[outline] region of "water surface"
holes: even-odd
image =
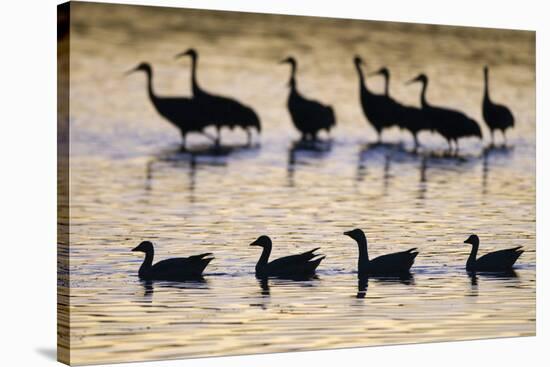
[[[535,84],[534,33],[372,22],[234,14],[76,3],[72,5],[71,63],[70,262],[71,359],[76,363],[85,363],[274,352],[373,345],[535,335]],[[431,77],[427,96],[433,104],[456,107],[481,122],[482,65],[491,65],[492,98],[513,108],[517,126],[508,136],[509,148],[484,151],[489,135],[484,125],[485,143],[470,139],[461,142],[461,159],[409,154],[413,139],[395,128],[383,135],[395,148],[372,148],[367,144],[377,138],[360,110],[357,77],[351,60],[355,53],[364,56],[368,72],[385,65],[392,71],[391,94],[402,102],[417,106],[420,88],[403,84],[421,71]],[[124,72],[143,60],[153,63],[155,91],[160,95],[190,95],[189,60],[174,60],[174,55],[192,46],[199,50],[199,81],[204,89],[237,98],[255,108],[264,124],[261,139],[253,149],[240,149],[227,156],[190,156],[178,153],[179,132],[158,116],[147,97],[144,74],[124,76]],[[286,109],[288,66],[276,63],[290,54],[299,59],[298,88],[306,95],[334,105],[338,124],[332,135],[331,149],[323,152],[292,151],[292,141],[298,138]],[[269,234],[274,242],[273,257],[321,246],[327,257],[319,267],[318,278],[301,282],[282,280],[258,281],[253,274],[259,250],[248,246],[259,234]],[[156,260],[205,252],[216,254],[202,282],[140,282],[136,274],[143,257],[129,250],[146,238],[156,243]],[[368,234],[371,256],[416,247],[420,250],[411,280],[370,279],[367,286],[356,279],[357,244],[341,233],[355,227],[363,228]],[[525,247],[514,276],[468,276],[463,267],[471,247],[463,242],[471,232],[481,236],[481,252],[521,245]],[[441,152],[447,145],[439,136],[421,133],[424,151]],[[225,144],[236,145],[246,142],[244,131],[223,131]],[[209,143],[204,137],[191,136],[188,143],[195,147]],[[381,79],[367,80],[373,90],[382,92]]]

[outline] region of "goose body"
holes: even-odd
[[[139,279],[148,280],[156,280],[179,281],[200,278],[204,270],[211,260],[213,260],[212,253],[205,253],[184,258],[174,258],[163,260],[153,264],[154,252],[153,244],[149,241],[143,241],[131,251],[145,253],[145,258],[138,272]]]
[[[287,102],[287,107],[294,125],[302,134],[302,140],[317,140],[317,135],[319,131],[324,130],[328,132],[335,126],[336,120],[333,108],[331,106],[325,105],[317,101],[306,98],[297,90],[296,76],[297,62],[293,57],[289,57],[280,63],[289,63],[291,66],[291,76],[289,84],[290,90],[289,96]]]
[[[212,94],[201,88],[197,79],[198,55],[197,51],[193,49],[190,49],[175,56],[177,57],[186,56],[191,57],[191,78],[193,98],[198,105],[204,118],[217,128],[217,142],[220,143],[222,126],[231,128],[240,127],[247,132],[248,142],[250,145],[253,128],[260,134],[261,128],[261,124],[257,114],[252,108],[240,102],[233,98]]]
[[[463,113],[459,111],[447,108],[433,106],[427,101],[426,94],[428,83],[428,77],[424,74],[420,74],[409,82],[422,82],[421,99],[421,106],[424,117],[432,130],[434,130],[447,140],[450,152],[452,149],[451,142],[455,142],[455,152],[458,152],[458,139],[471,136],[482,138],[482,132],[477,122]]]
[[[386,110],[389,121],[393,121],[402,129],[408,130],[413,135],[415,150],[420,145],[418,139],[418,132],[425,130],[430,130],[431,126],[428,122],[423,114],[421,109],[416,107],[404,105],[400,103],[391,97],[389,91],[390,73],[387,68],[383,67],[371,75],[383,75],[385,84],[384,95],[386,98],[386,102],[382,104],[382,108]]]
[[[272,248],[272,242],[270,238],[264,235],[259,237],[257,240],[250,244],[250,246],[258,246],[263,248],[260,258],[255,268],[256,277],[280,277],[297,278],[314,276],[316,268],[326,256],[314,253],[320,248],[316,248],[300,254],[283,257],[277,259],[269,262],[269,258]]]
[[[521,254],[524,252],[521,246],[489,253],[482,256],[476,259],[479,246],[479,240],[478,236],[474,234],[469,237],[464,243],[468,243],[472,245],[472,249],[466,264],[467,271],[494,272],[504,272],[512,270],[513,266]]]
[[[398,252],[380,256],[370,260],[368,255],[367,240],[364,232],[360,229],[351,230],[343,233],[356,241],[359,247],[358,268],[358,276],[365,276],[371,275],[376,276],[391,276],[409,273],[410,270],[418,253],[416,248],[412,248],[406,251]]]
[[[203,116],[202,109],[192,98],[180,97],[160,97],[154,92],[153,83],[153,73],[151,65],[147,63],[141,63],[129,72],[143,71],[147,77],[147,87],[148,95],[154,107],[158,113],[174,126],[178,128],[182,137],[182,147],[185,148],[186,135],[191,132],[195,132],[205,134],[204,129],[210,125],[209,121]]]
[[[355,55],[354,62],[359,79],[360,101],[363,113],[368,121],[376,131],[378,136],[378,142],[381,142],[382,138],[382,133],[384,129],[389,128],[397,124],[396,108],[396,102],[388,96],[376,94],[370,91],[367,86],[363,73],[362,66],[364,62],[361,57]]]
[[[512,113],[508,107],[492,102],[489,94],[488,67],[484,66],[484,93],[482,105],[482,110],[483,118],[490,130],[491,134],[491,143],[494,143],[494,130],[501,130],[502,133],[505,140],[506,138],[505,133],[508,128],[514,128],[514,118]]]

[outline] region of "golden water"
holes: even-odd
[[[371,22],[224,13],[73,3],[71,40],[70,285],[72,363],[88,363],[268,352],[525,335],[535,334],[535,81],[533,33]],[[493,99],[511,106],[518,126],[509,133],[510,149],[481,154],[490,134],[484,125],[485,143],[470,139],[461,142],[463,159],[422,158],[405,152],[413,146],[411,136],[396,129],[384,133],[386,141],[405,143],[404,150],[365,149],[365,144],[375,139],[374,131],[365,121],[359,105],[357,77],[351,60],[355,54],[363,55],[369,72],[385,65],[392,71],[391,94],[404,103],[418,105],[419,87],[403,84],[421,71],[431,77],[427,96],[433,104],[458,108],[481,122],[482,65],[489,64]],[[189,59],[174,60],[174,55],[192,46],[199,50],[199,81],[205,90],[237,98],[255,108],[264,124],[260,146],[223,157],[199,157],[192,166],[186,156],[177,153],[179,132],[158,116],[147,98],[144,74],[123,75],[142,60],[153,64],[155,90],[160,95],[190,95]],[[324,153],[297,153],[289,164],[290,143],[298,137],[286,109],[288,66],[276,63],[290,54],[299,59],[298,87],[305,95],[333,105],[338,119],[331,150]],[[319,266],[318,279],[302,282],[274,280],[262,285],[253,274],[259,251],[247,245],[262,233],[273,237],[275,257],[320,246],[327,257]],[[368,234],[371,256],[416,247],[421,251],[413,268],[414,279],[406,282],[371,279],[366,290],[358,289],[356,271],[357,245],[341,232],[361,227]],[[143,284],[136,275],[143,257],[129,250],[146,238],[156,243],[156,260],[213,251],[216,258],[205,271],[205,282]],[[469,277],[463,267],[471,247],[463,242],[471,232],[481,236],[481,252],[521,245],[527,250],[518,260],[517,277]],[[423,132],[419,137],[425,148],[439,151],[447,147],[443,138]],[[243,131],[223,131],[225,143],[243,143],[246,137]],[[382,92],[382,80],[368,79],[371,89]],[[199,136],[190,137],[189,145],[207,144],[207,140]]]

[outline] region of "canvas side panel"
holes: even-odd
[[[69,123],[70,51],[70,3],[64,3],[57,6],[57,275],[57,360],[63,363],[70,364],[70,326],[69,297],[70,290],[69,255],[69,138]]]

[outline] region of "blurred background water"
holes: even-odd
[[[533,32],[159,8],[71,3],[70,114],[70,262],[71,360],[82,363],[274,352],[403,343],[535,335],[535,36]],[[458,108],[483,124],[484,143],[470,138],[461,143],[462,159],[437,158],[408,154],[413,142],[408,133],[393,129],[383,135],[388,142],[403,143],[403,149],[366,149],[377,137],[360,110],[357,76],[351,60],[356,53],[365,58],[367,73],[386,65],[392,73],[390,92],[398,101],[419,105],[419,86],[404,86],[406,81],[423,71],[431,78],[427,97],[433,104]],[[179,132],[157,114],[147,96],[144,74],[123,75],[142,60],[153,64],[155,90],[158,95],[190,96],[190,60],[174,60],[174,55],[190,47],[199,50],[198,79],[204,89],[241,100],[258,111],[263,127],[260,146],[219,157],[199,156],[192,165],[186,155],[178,154]],[[291,152],[292,141],[298,138],[287,110],[289,67],[276,62],[291,54],[298,59],[298,90],[335,107],[337,122],[329,152]],[[247,246],[260,234],[269,234],[274,242],[274,258],[319,246],[327,256],[318,269],[318,279],[302,282],[275,280],[262,283],[252,275],[260,252]],[[213,251],[216,258],[205,271],[205,282],[140,282],[136,274],[143,258],[129,250],[146,238],[156,243],[156,260]],[[371,256],[416,247],[421,251],[413,268],[414,278],[407,281],[370,280],[367,287],[356,280],[357,245],[341,232],[357,227],[366,230]],[[471,246],[462,243],[471,232],[481,235],[481,252],[521,245],[527,250],[518,260],[517,277],[468,276],[463,268]],[[492,99],[512,107],[517,126],[509,133],[508,148],[483,153],[489,134],[481,119],[482,67],[489,64]],[[447,147],[444,139],[424,132],[419,136],[426,149],[439,151]],[[222,132],[226,144],[244,144],[247,136],[239,130]],[[374,77],[366,82],[376,92],[383,92],[382,78]],[[204,137],[189,136],[190,147],[209,143]]]

